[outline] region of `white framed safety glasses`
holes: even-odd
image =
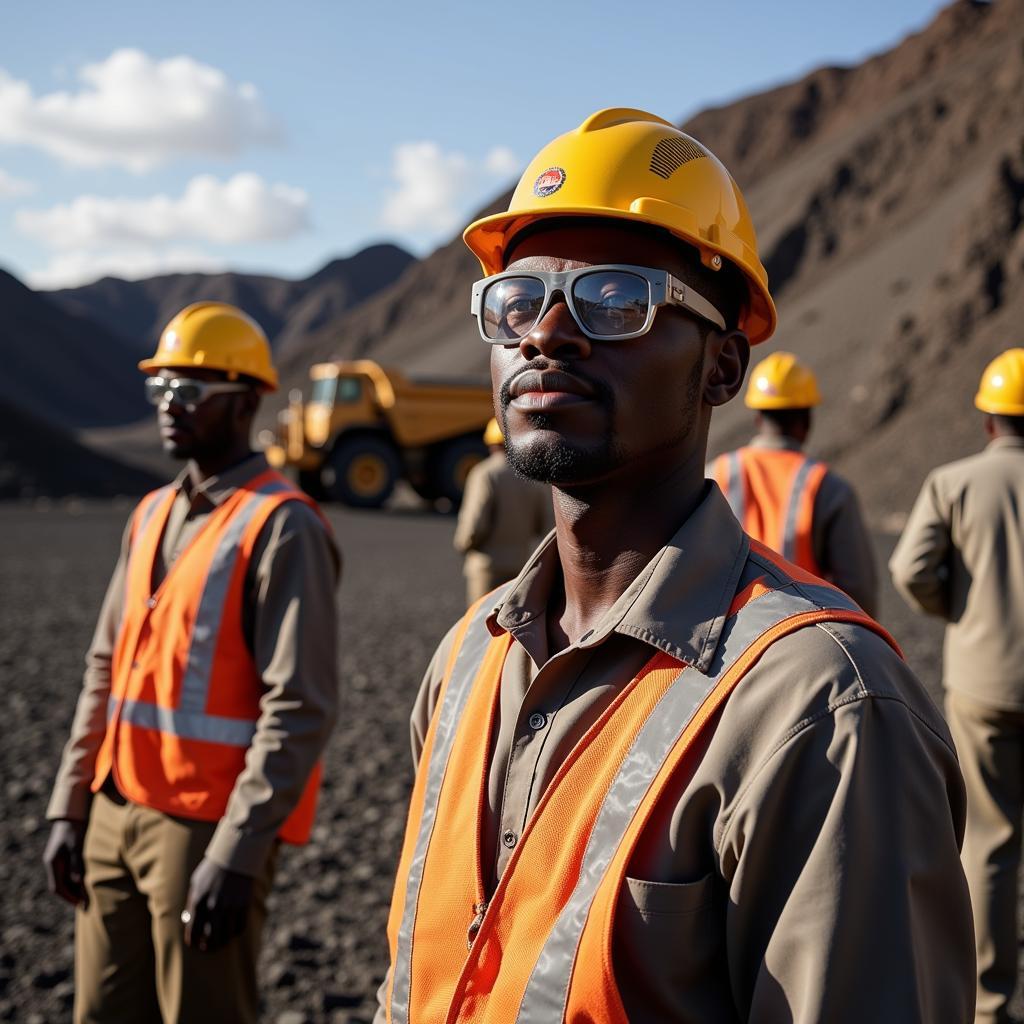
[[[515,344],[529,333],[547,312],[556,293],[563,296],[571,314],[583,334],[594,341],[627,340],[641,336],[651,329],[657,309],[665,304],[681,307],[724,330],[727,325],[720,311],[701,295],[666,271],[630,265],[604,264],[564,272],[508,271],[479,280],[472,287],[471,313],[476,318],[482,339],[490,345]]]
[[[217,394],[242,392],[250,389],[250,385],[243,383],[215,382],[185,378],[176,378],[157,376],[146,377],[144,385],[147,401],[154,406],[159,406],[166,402],[172,402],[185,408],[189,413],[194,412],[196,407],[210,397]]]

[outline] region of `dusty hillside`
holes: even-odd
[[[142,494],[163,482],[157,476],[97,453],[78,443],[67,433],[5,401],[0,401],[0,499],[25,499],[79,495],[102,497]]]
[[[21,284],[16,278],[0,270],[0,366],[0,402],[12,403],[45,422],[69,429],[106,426],[145,416],[148,408],[143,398],[136,356],[120,339],[87,317],[67,312]]]
[[[233,273],[213,274],[172,274],[136,281],[106,278],[89,285],[46,293],[54,302],[69,311],[89,316],[142,351],[153,347],[162,327],[182,306],[203,299],[235,303],[248,311],[264,328],[275,347],[287,352],[297,339],[340,316],[395,280],[415,258],[397,245],[383,244],[371,246],[348,258],[333,260],[307,279],[291,280],[265,275]]]
[[[768,348],[791,347],[819,369],[829,402],[821,412],[814,444],[856,479],[876,520],[906,507],[926,465],[976,445],[975,423],[969,407],[970,387],[989,355],[1015,339],[991,326],[1006,313],[1006,327],[1020,321],[1008,313],[1020,271],[1020,148],[1024,133],[1024,0],[996,0],[990,5],[961,0],[945,9],[926,30],[855,68],[822,68],[801,80],[694,117],[683,127],[709,145],[733,170],[748,197],[780,310],[780,330]],[[349,315],[312,333],[283,360],[286,384],[301,385],[310,360],[368,355],[424,375],[483,375],[488,355],[468,314],[469,287],[478,267],[456,239]],[[742,441],[750,428],[746,412],[738,402],[717,417],[711,445],[716,450]],[[891,438],[901,442],[892,459]],[[886,467],[874,468],[884,452]]]

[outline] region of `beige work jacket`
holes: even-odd
[[[540,540],[554,526],[550,487],[519,477],[510,466],[503,452],[496,452],[473,468],[468,477],[454,540],[455,549],[465,555],[465,570],[467,575],[478,569],[486,570],[502,579],[509,579],[517,574]]]
[[[969,899],[959,857],[965,810],[964,787],[946,724],[915,676],[881,637],[856,625],[825,624],[803,628],[774,644],[746,676],[721,711],[692,778],[668,801],[632,857],[615,924],[614,969],[631,1024],[714,1024],[793,1021],[837,1024],[968,1024],[974,1019],[974,942]],[[547,646],[547,613],[561,573],[555,534],[551,535],[488,619],[492,633],[510,632],[514,640],[503,669],[498,717],[492,737],[482,857],[491,888],[496,885],[528,821],[563,760],[623,686],[659,649],[708,672],[750,545],[719,489],[709,483],[702,503],[590,633],[552,657]],[[454,634],[448,633],[425,675],[411,720],[413,759],[418,761]]]
[[[1024,439],[1006,437],[993,440],[981,453],[935,469],[925,481],[889,565],[895,586],[912,606],[945,619],[944,686],[991,708],[1024,711]]]
[[[257,538],[244,590],[243,629],[265,688],[255,733],[226,811],[206,852],[220,866],[251,875],[259,874],[281,825],[294,807],[334,725],[338,698],[335,594],[341,559],[328,533],[310,508],[298,502],[286,502],[273,512]],[[113,653],[122,615],[131,525],[129,521],[86,660],[86,668],[69,739],[65,747],[46,815],[50,818],[87,819],[96,759],[105,732]],[[268,469],[264,456],[255,455],[196,489],[185,469],[173,483],[177,490],[154,570],[154,588],[205,522],[208,515],[240,486]]]

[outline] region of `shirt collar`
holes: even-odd
[[[600,645],[612,632],[632,636],[706,673],[710,666],[749,551],[749,543],[718,487],[708,485],[701,503],[612,606],[595,629],[583,636],[574,646],[585,649]],[[561,570],[555,532],[551,532],[486,621],[493,636],[506,631],[514,634],[531,624],[543,627],[549,596]]]
[[[255,452],[221,473],[207,479],[198,485],[193,484],[188,465],[176,477],[173,486],[187,497],[193,506],[197,497],[202,496],[215,508],[227,500],[239,487],[270,469],[263,452]]]
[[[1002,436],[992,439],[987,446],[988,449],[1024,449],[1024,437]]]
[[[802,444],[794,439],[786,436],[760,433],[750,440],[749,447],[764,449],[781,450],[800,452],[804,449]]]

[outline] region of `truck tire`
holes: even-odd
[[[402,473],[401,459],[393,444],[385,438],[371,435],[361,435],[340,439],[335,445],[320,476],[328,498],[356,508],[379,508],[387,501]]]
[[[487,448],[480,437],[474,433],[455,438],[442,445],[431,462],[430,475],[431,490],[439,497],[447,498],[455,507],[461,503],[466,480],[471,469],[488,455]]]

